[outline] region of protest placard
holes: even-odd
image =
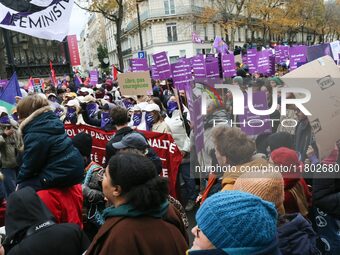
[[[120,86],[120,90],[123,95],[152,95],[152,87],[150,75],[149,71],[144,71],[146,72],[138,72],[122,73],[118,75],[118,82]]]
[[[340,72],[338,67],[330,56],[325,56],[306,64],[282,77],[283,81],[290,87],[294,87],[303,88],[311,92],[311,98],[308,103],[303,104],[305,107],[312,115],[308,117],[315,135],[321,159],[328,155],[334,147],[336,142],[340,140],[340,133],[336,131],[340,124]]]

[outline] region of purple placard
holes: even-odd
[[[94,86],[97,84],[98,84],[99,76],[99,72],[95,70],[91,70],[93,71],[90,71],[90,84]]]
[[[165,80],[172,77],[171,67],[168,60],[166,52],[161,52],[152,55],[153,59],[158,71],[160,79],[163,80]]]
[[[206,63],[206,77],[209,78],[219,78],[219,66],[218,59],[216,57],[208,56],[207,54]]]
[[[310,62],[321,57],[328,55],[332,57],[333,59],[333,55],[331,52],[331,48],[329,43],[325,43],[327,44],[323,44],[311,46],[307,48],[307,58],[308,62]]]
[[[266,50],[262,51],[257,53],[257,72],[265,75],[270,73],[270,60],[269,62],[270,53]],[[249,54],[248,55],[249,57]]]
[[[195,145],[196,153],[198,154],[204,147],[204,129],[203,116],[201,112],[202,106],[202,101],[200,96],[199,98],[194,101],[193,104],[193,111],[191,114],[191,118],[193,121],[194,130],[195,138]]]
[[[152,79],[157,80],[161,79],[160,78],[157,68],[155,65],[152,65],[151,69]]]
[[[305,46],[296,46],[291,48],[290,49],[290,71],[294,70],[297,68],[297,64],[300,63],[306,63],[307,61],[307,47]]]
[[[248,49],[247,52],[247,64],[249,68],[249,73],[252,74],[256,72],[257,68],[257,49]]]
[[[224,78],[229,78],[235,76],[236,76],[235,61],[234,55],[232,54],[223,54],[221,59],[222,63],[223,75]]]
[[[137,72],[148,71],[149,69],[147,61],[147,59],[130,59],[130,63],[131,71],[133,72]]]
[[[206,78],[206,69],[204,55],[200,54],[192,58],[192,66],[195,77],[196,78]]]
[[[175,87],[179,90],[185,90],[187,86],[191,85],[190,84],[191,79],[192,81],[191,75],[190,60],[184,59],[180,59],[182,60],[174,64],[171,64],[172,74],[173,80]]]
[[[272,133],[270,117],[268,116],[261,116],[255,115],[249,111],[247,100],[247,94],[244,94],[245,106],[244,105],[245,114],[243,115],[238,115],[239,117],[239,121],[241,124],[240,126],[242,131],[251,136],[258,135],[262,133]],[[265,92],[260,91],[262,92],[257,92],[253,94],[253,104],[256,110],[266,110],[268,109],[267,98]],[[245,120],[245,125],[243,124],[244,122]],[[250,120],[250,125],[248,125]],[[260,121],[255,121],[258,120]],[[256,127],[251,127],[254,126]]]
[[[289,46],[284,46],[280,45],[275,47],[275,62],[278,64],[284,62],[286,62],[287,59],[289,59]]]

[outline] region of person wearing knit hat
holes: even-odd
[[[275,171],[269,172],[263,172],[259,168],[260,172],[248,172],[241,175],[236,181],[234,185],[234,190],[237,190],[249,193],[259,197],[264,200],[274,203],[276,207],[278,214],[281,216],[285,215],[284,204],[283,206],[284,198],[284,182],[281,173]]]
[[[267,143],[269,147],[270,151],[274,151],[276,149],[281,147],[285,147],[290,149],[294,149],[294,137],[290,134],[286,132],[279,132],[277,133],[271,134],[267,139]]]
[[[276,231],[277,213],[275,207],[272,203],[265,201],[258,197],[248,193],[239,191],[223,191],[215,194],[207,199],[200,208],[196,215],[197,226],[192,229],[195,239],[189,254],[202,254],[257,255],[272,254],[270,255],[280,254],[277,245]]]
[[[285,193],[284,206],[287,213],[296,213],[300,212],[303,216],[307,216],[309,212],[309,208],[311,205],[311,194],[305,181],[300,174],[293,171],[292,173],[282,173],[284,178],[284,187]],[[294,169],[298,170],[297,172],[300,172],[300,170],[303,166],[303,163],[299,161],[297,152],[291,149],[285,147],[281,147],[271,152],[270,162],[274,163],[277,167],[286,167],[290,169]]]
[[[276,87],[281,87],[285,84],[283,82],[279,77],[275,76],[269,79],[270,80],[270,84],[273,88]]]

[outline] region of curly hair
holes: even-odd
[[[222,156],[226,156],[229,161],[230,165],[237,165],[249,162],[252,156],[255,151],[255,144],[252,140],[248,138],[246,134],[242,132],[239,128],[233,128],[222,126],[216,126],[212,131],[215,146],[218,151]]]

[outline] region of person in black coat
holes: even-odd
[[[6,213],[6,220],[5,224],[6,234],[6,238],[3,245],[4,246],[6,255],[16,255],[20,254],[31,255],[58,255],[62,254],[75,255],[82,255],[89,245],[89,241],[80,229],[78,225],[68,223],[56,224],[53,216],[31,187],[27,187],[11,194],[7,202],[8,206]]]
[[[110,158],[116,154],[120,150],[115,148],[114,148],[113,144],[118,143],[116,142],[121,142],[124,137],[129,134],[134,133],[140,134],[144,138],[145,142],[147,148],[144,148],[143,144],[141,149],[139,146],[127,146],[124,148],[133,148],[141,150],[147,149],[147,154],[146,155],[154,164],[159,175],[162,170],[162,163],[160,159],[156,153],[149,145],[144,135],[132,129],[128,125],[129,119],[127,110],[121,107],[117,107],[111,110],[111,117],[116,126],[117,130],[116,134],[110,139],[106,146],[106,162],[109,162]]]

